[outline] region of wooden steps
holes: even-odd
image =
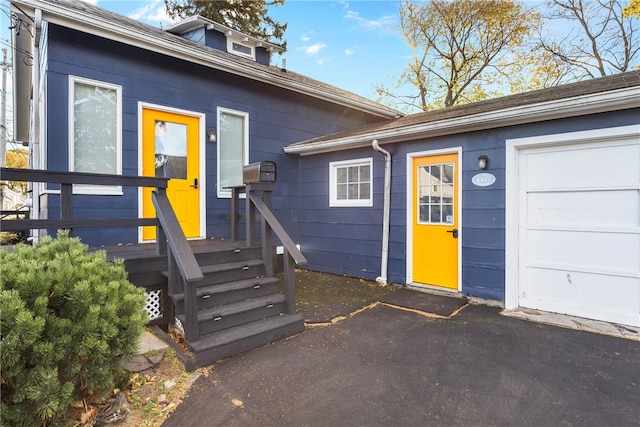
[[[303,318],[298,315],[288,315],[282,314],[221,331],[204,337],[196,342],[191,343],[190,347],[194,354],[193,362],[196,367],[206,365],[214,362],[264,345],[299,333],[304,331],[305,327]]]
[[[278,278],[266,276],[261,247],[242,248],[238,247],[217,248],[206,251],[202,249],[198,250],[195,255],[204,277],[198,281],[187,284],[187,292],[191,289],[195,292],[196,313],[198,336],[194,339],[185,341],[190,350],[189,360],[185,362],[185,367],[190,370],[304,331],[304,321],[302,317],[292,314],[285,314],[285,297],[280,291],[280,284]],[[186,325],[185,302],[185,295],[184,291],[169,295],[173,303],[175,315],[180,325]],[[166,277],[167,271],[161,272]]]
[[[196,296],[198,300],[198,307],[204,309],[247,299],[260,297],[265,295],[269,295],[279,291],[279,283],[278,279],[271,277],[259,277],[242,280],[197,287],[196,292]],[[171,296],[175,304],[176,313],[180,314],[184,313],[184,294],[180,293]]]

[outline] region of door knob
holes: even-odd
[[[189,186],[196,189],[198,188],[198,178],[194,178],[194,181],[192,185]]]
[[[456,228],[457,229],[447,230],[447,233],[452,233],[453,237],[457,239],[458,237],[458,229]]]

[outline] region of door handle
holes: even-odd
[[[194,181],[192,185],[189,186],[196,189],[199,187],[198,184],[198,178],[194,178]]]
[[[456,228],[457,229],[447,230],[447,233],[452,233],[453,237],[457,239],[458,237],[458,229]]]

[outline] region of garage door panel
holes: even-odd
[[[640,323],[640,293],[638,289],[638,278],[560,270],[528,267],[526,271],[526,282],[536,286],[528,286],[523,290],[519,305],[541,310],[618,323],[635,325]],[[553,298],[548,297],[553,294]]]
[[[623,189],[623,190],[591,191],[566,191],[531,193],[527,194],[527,206],[529,206],[527,218],[528,225],[570,226],[608,227],[617,229],[621,227],[637,227],[640,211],[640,207],[636,200],[637,189]]]
[[[532,138],[519,148],[515,175],[517,180],[517,228],[508,227],[517,237],[518,247],[517,264],[513,267],[517,273],[518,285],[517,304],[521,306],[618,323],[640,326],[640,135],[638,126],[621,127],[540,137],[539,143]]]
[[[640,235],[631,233],[616,233],[581,231],[539,230],[528,230],[526,246],[527,264],[561,266],[574,270],[598,271],[618,274],[638,274],[640,270],[640,259],[637,254],[640,247]]]
[[[637,183],[640,179],[640,172],[637,165],[640,161],[640,145],[602,146],[581,144],[551,151],[543,150],[527,154],[526,175],[526,184],[528,188],[537,187],[556,187],[560,184],[566,187],[600,187],[613,184],[624,184]]]

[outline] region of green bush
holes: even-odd
[[[74,400],[97,398],[112,391],[116,380],[122,371],[122,359],[135,353],[139,337],[148,318],[144,310],[145,292],[128,282],[122,261],[108,262],[104,252],[89,252],[88,247],[65,232],[59,232],[57,239],[45,238],[35,246],[17,245],[12,252],[0,251],[0,326],[1,346],[0,350],[1,380],[1,425],[29,426],[49,424],[62,416]]]

